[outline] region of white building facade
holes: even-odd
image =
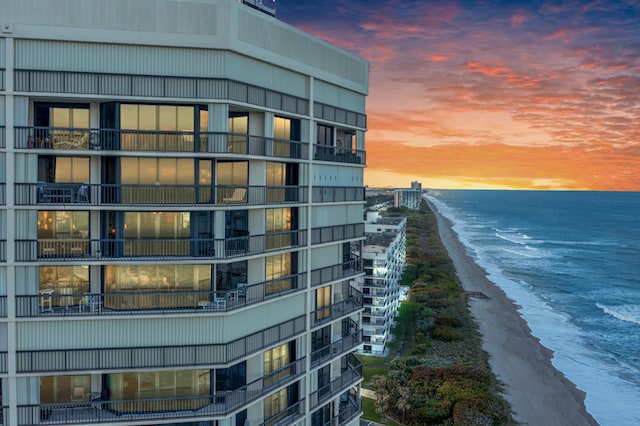
[[[225,0],[151,0],[129,1],[79,0],[0,0],[0,390],[3,425],[70,424],[149,425],[358,425],[362,368],[353,354],[362,344],[361,317],[364,302],[356,283],[363,274],[361,255],[363,241],[365,100],[368,90],[368,62],[278,21],[265,2]]]
[[[406,243],[406,217],[380,217],[374,212],[368,212],[365,226],[366,238],[362,255],[364,264],[365,276],[360,278],[360,288],[363,294],[364,305],[363,322],[363,338],[364,344],[360,352],[362,353],[382,356],[387,354],[385,346],[391,337],[390,332],[399,306],[400,290],[399,284],[405,269]]]

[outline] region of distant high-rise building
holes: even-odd
[[[411,183],[411,189],[398,189],[394,190],[394,207],[403,207],[411,209],[418,209],[421,203],[422,199],[422,186],[420,182],[415,181]]]
[[[387,355],[385,346],[391,337],[390,333],[399,304],[400,289],[399,284],[405,269],[406,245],[406,217],[381,217],[375,212],[368,212],[365,227],[366,238],[363,250],[363,257],[365,276],[360,278],[360,288],[362,292],[364,302],[363,325],[363,335],[364,345],[360,352],[367,354],[382,355]]]
[[[0,400],[3,425],[73,424],[146,425],[358,425],[360,413],[361,365],[353,354],[362,344],[361,316],[364,302],[356,283],[364,273],[362,264],[366,111],[369,63],[275,19],[275,3],[266,1],[190,0],[107,1],[103,0],[0,0]]]

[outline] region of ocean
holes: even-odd
[[[509,298],[518,305],[520,314],[543,345],[554,352],[552,364],[586,394],[585,403],[587,409],[601,426],[640,425],[640,193],[607,192],[432,190],[426,195],[440,213],[452,221],[455,231],[473,259],[489,273],[488,278],[503,289]]]

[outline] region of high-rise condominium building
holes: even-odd
[[[352,354],[362,343],[361,327],[362,297],[354,285],[363,272],[360,256],[363,239],[365,99],[368,89],[368,62],[277,20],[266,2],[217,0],[0,0],[0,389],[3,424],[216,425],[356,425],[360,415],[361,366]]]

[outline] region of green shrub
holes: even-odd
[[[428,298],[428,299],[424,301],[425,305],[430,308],[435,309],[441,308],[445,307],[449,305],[449,301],[445,299],[434,299]]]
[[[462,335],[458,332],[449,327],[445,326],[435,326],[431,332],[431,337],[434,339],[446,342],[456,341],[462,339]]]
[[[463,325],[463,321],[455,317],[436,316],[434,319],[435,323],[435,325],[447,326],[452,327],[459,327]]]

